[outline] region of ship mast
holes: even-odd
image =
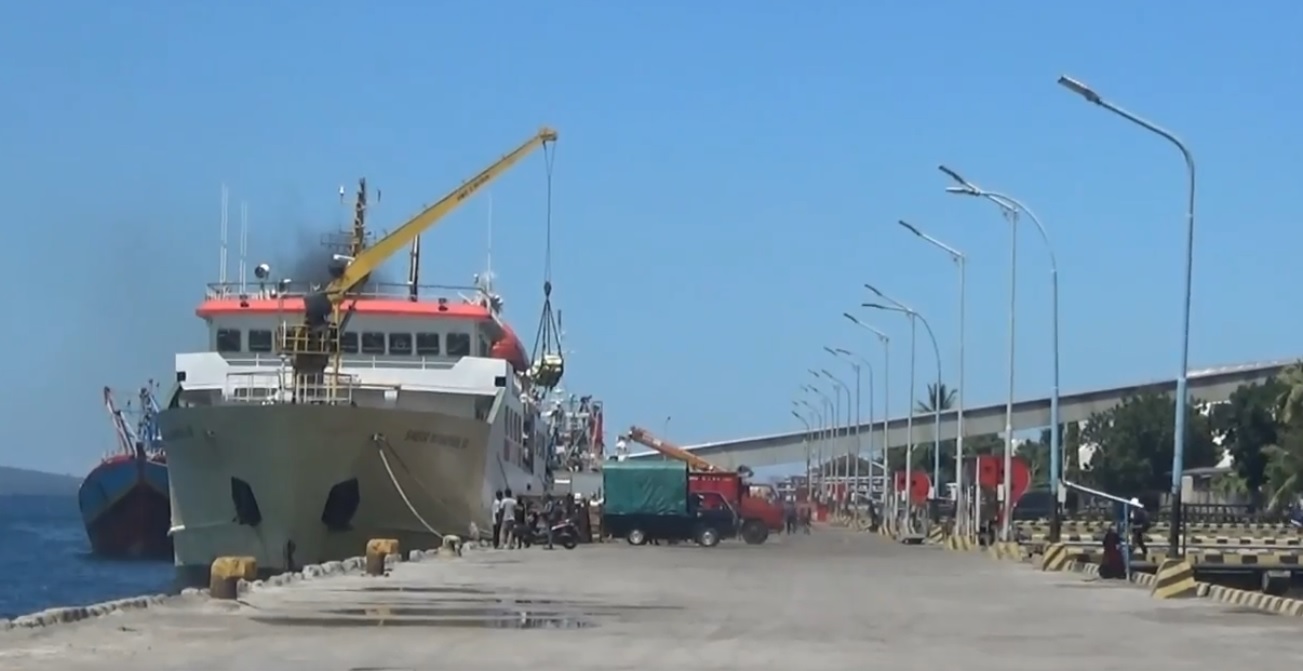
[[[366,246],[366,227],[367,189],[366,177],[360,178],[354,208],[354,218],[348,248],[348,256],[355,259]]]

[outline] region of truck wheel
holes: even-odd
[[[741,532],[742,537],[745,542],[752,545],[761,544],[767,540],[769,533],[769,529],[762,521],[753,519],[744,522]]]
[[[708,526],[704,526],[698,529],[696,536],[696,540],[699,545],[703,547],[710,548],[716,546],[720,541],[720,536],[718,531],[712,527]]]
[[[626,539],[629,544],[636,546],[641,546],[646,544],[647,540],[646,534],[643,530],[635,528],[628,532]]]

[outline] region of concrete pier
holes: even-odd
[[[0,632],[0,669],[132,669],[311,671],[495,670],[523,667],[572,671],[623,669],[748,669],[960,669],[972,671],[1241,668],[1294,670],[1303,659],[1303,621],[1203,600],[1157,601],[1133,585],[1092,581],[1078,574],[1039,572],[1025,565],[927,547],[904,546],[875,535],[824,529],[758,546],[729,542],[711,550],[690,546],[634,548],[620,543],[581,547],[574,551],[468,552],[464,558],[399,564],[388,577],[344,576],[255,589],[233,603],[186,596],[152,607],[61,626]]]

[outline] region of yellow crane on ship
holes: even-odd
[[[280,351],[291,358],[296,380],[307,382],[306,377],[319,383],[332,359],[337,362],[341,352],[340,339],[346,319],[342,306],[351,292],[364,283],[367,277],[392,256],[402,250],[477,192],[535,150],[553,144],[559,136],[555,130],[544,126],[531,138],[370,246],[353,245],[350,256],[337,256],[331,267],[332,280],[323,288],[306,296],[303,324],[285,324],[278,332],[277,342]]]

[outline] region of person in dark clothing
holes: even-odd
[[[785,525],[785,533],[790,534],[794,534],[797,529],[797,511],[795,503],[790,500],[786,500],[783,505],[783,509]]]
[[[1110,527],[1103,538],[1103,556],[1099,568],[1099,576],[1104,579],[1126,579],[1126,571],[1121,549],[1121,537],[1117,530]]]
[[[1151,526],[1150,518],[1144,507],[1137,498],[1132,498],[1130,507],[1130,523],[1132,535],[1132,546],[1138,550],[1143,556],[1148,554],[1146,538]]]
[[[542,521],[546,537],[546,549],[554,549],[554,540],[552,528],[562,511],[561,507],[550,495],[545,495],[542,513]]]
[[[515,505],[513,517],[513,528],[515,531],[512,536],[513,546],[516,549],[527,547],[530,541],[530,536],[526,520],[526,505]]]
[[[492,506],[493,522],[493,546],[498,549],[501,544],[501,536],[503,521],[503,510],[502,506],[503,492],[499,490],[495,492],[495,499]]]

